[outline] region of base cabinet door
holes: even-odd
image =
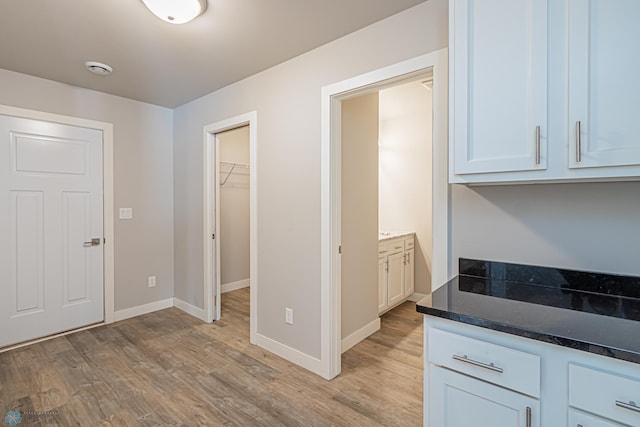
[[[507,389],[490,384],[431,364],[429,371],[429,427],[459,427],[480,426],[503,427],[540,427],[539,406],[538,400]]]
[[[405,252],[404,271],[404,293],[405,297],[409,297],[414,293],[415,287],[414,264],[414,249],[410,249]]]
[[[388,268],[387,289],[388,305],[392,306],[404,299],[404,254],[400,252],[388,256]]]
[[[387,308],[387,257],[378,257],[378,311],[379,313],[383,311]]]

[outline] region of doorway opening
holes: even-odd
[[[431,207],[430,248],[423,248],[431,254],[430,285],[427,292],[444,283],[449,277],[448,219],[449,211],[449,189],[447,173],[447,49],[432,53],[325,87],[322,92],[322,138],[323,142],[322,165],[322,276],[321,280],[322,312],[322,376],[329,379],[339,375],[341,368],[341,356],[343,348],[343,287],[344,273],[355,268],[358,263],[362,266],[362,260],[350,260],[345,251],[351,250],[342,243],[353,230],[342,228],[352,226],[354,222],[342,224],[348,216],[355,218],[352,204],[343,198],[343,191],[356,194],[358,189],[344,187],[355,184],[352,178],[343,179],[350,165],[343,161],[356,158],[346,153],[342,145],[345,134],[343,107],[352,100],[372,94],[377,98],[380,91],[414,82],[425,83],[431,91],[432,100],[431,195]],[[366,251],[374,253],[366,260],[366,269],[371,277],[366,282],[368,299],[367,308],[372,321],[361,328],[361,338],[356,332],[355,342],[375,331],[375,321],[379,312],[377,304],[377,264],[378,234],[379,230],[378,215],[378,158],[381,148],[389,141],[378,140],[368,146],[368,152],[372,158],[365,163],[374,182],[370,181],[366,190],[369,195],[369,213],[362,212],[368,219],[360,219],[359,228],[368,221]],[[382,129],[376,121],[375,136]]]
[[[204,130],[205,144],[204,151],[205,155],[204,210],[205,250],[204,269],[205,313],[207,323],[221,319],[222,293],[248,287],[250,304],[250,341],[254,344],[257,327],[257,241],[256,228],[257,218],[256,157],[257,113],[252,112],[206,126]]]

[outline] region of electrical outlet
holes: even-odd
[[[155,287],[156,285],[156,276],[149,276],[148,279],[148,287]]]
[[[286,323],[292,325],[293,323],[293,310],[290,308],[285,308],[285,319]]]

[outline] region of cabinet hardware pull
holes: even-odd
[[[633,411],[638,412],[640,413],[640,406],[636,405],[635,401],[631,401],[628,403],[616,400],[615,402],[616,406]]]
[[[583,425],[581,424],[577,424],[577,426],[575,427],[583,427]]]
[[[407,260],[407,254],[403,254],[403,264],[405,264],[406,266]]]
[[[575,133],[576,151],[576,161],[577,163],[581,162],[581,122],[577,120],[576,125]]]
[[[540,126],[536,126],[535,131],[535,140],[536,146],[535,161],[536,165],[539,165],[541,161],[541,155],[540,148],[541,150],[540,143]]]
[[[387,271],[388,273],[389,267],[389,262],[387,261],[385,261],[385,268],[384,266],[385,271]]]
[[[476,366],[484,368],[499,373],[503,373],[503,369],[494,365],[493,363],[489,363],[489,364],[477,361],[471,359],[466,355],[461,356],[457,355],[453,355],[452,358],[455,360],[470,364]]]
[[[412,262],[410,260],[410,253],[408,253],[406,254],[407,258],[407,263],[408,263]]]
[[[531,427],[532,425],[532,410],[530,407],[526,407],[526,427]]]

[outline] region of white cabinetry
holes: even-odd
[[[414,238],[399,237],[399,238],[385,240],[379,244],[378,257],[378,312],[382,313],[404,301],[413,294],[414,288],[414,273],[413,266],[414,244]]]
[[[415,290],[415,274],[414,259],[415,251],[414,244],[414,240],[415,239],[411,238],[404,241],[404,286],[404,296],[407,297],[411,296]]]
[[[428,415],[431,426],[456,427],[463,427],[471,425],[517,427],[531,427],[540,425],[538,396],[540,392],[540,360],[538,356],[436,329],[430,329],[428,336],[427,354],[429,378],[429,410]]]
[[[640,115],[640,82],[637,71],[640,67],[640,56],[638,52],[638,40],[640,36],[640,2],[631,0],[569,0],[569,124],[574,128],[573,137],[569,139],[569,168],[584,168],[629,165],[640,165],[640,136],[638,132],[637,122]],[[578,123],[581,131],[578,137]]]
[[[431,376],[429,386],[431,390],[431,397],[429,418],[432,426],[451,427],[486,426],[497,427],[528,427],[539,426],[538,409],[539,403],[536,399],[442,368],[435,366],[430,369]]]
[[[640,139],[635,123],[640,115],[640,79],[635,75],[640,66],[640,55],[636,54],[640,30],[640,2],[627,0],[450,0],[450,183],[486,183],[534,181],[637,179],[640,175]]]
[[[457,322],[425,315],[425,350],[424,427],[493,426],[514,426],[623,427],[640,425],[640,365]]]
[[[451,45],[452,99],[452,129],[451,136],[454,164],[452,169],[457,174],[466,174],[546,169],[546,147],[541,137],[547,132],[547,0],[451,0],[450,5]]]

